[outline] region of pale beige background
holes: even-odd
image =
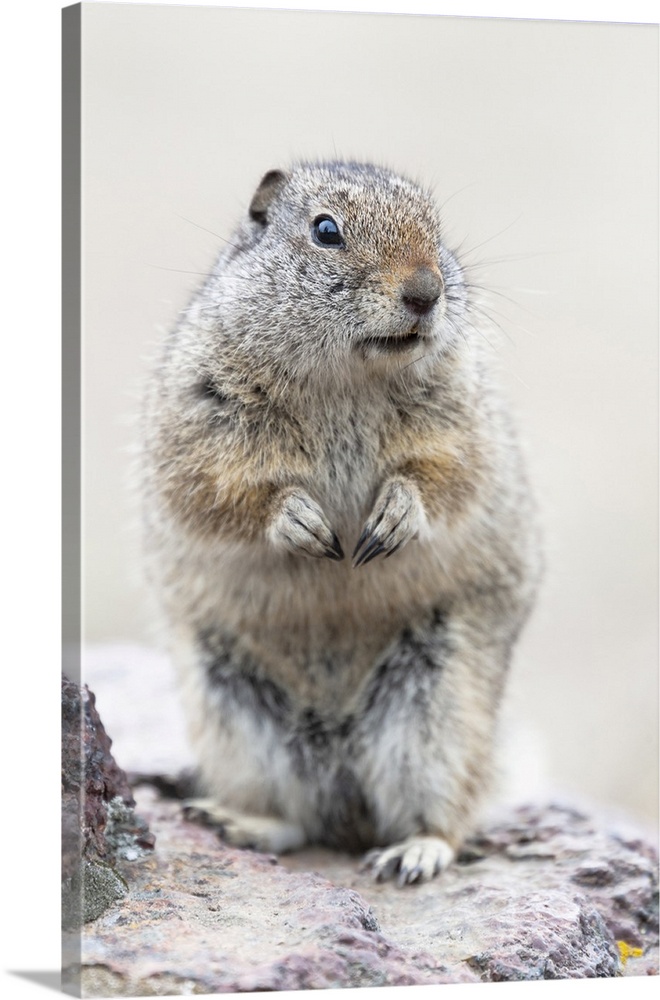
[[[147,358],[213,258],[220,237],[228,237],[263,172],[300,156],[375,159],[433,185],[444,208],[448,242],[465,246],[475,281],[494,290],[488,301],[503,376],[518,412],[545,528],[548,570],[539,606],[518,648],[512,691],[518,717],[527,720],[532,743],[544,755],[550,785],[654,824],[657,810],[657,640],[658,34],[657,27],[83,3],[84,517],[84,622],[88,642],[151,642],[148,606],[139,576],[138,512],[127,488],[140,386]]]

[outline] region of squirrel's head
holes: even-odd
[[[357,163],[301,163],[286,171],[272,170],[265,175],[252,198],[247,217],[220,258],[206,292],[208,306],[215,299],[223,337],[240,342],[256,356],[280,361],[292,372],[379,368],[387,370],[442,353],[455,341],[465,310],[466,295],[462,272],[453,255],[443,244],[435,205],[430,195],[415,184],[385,169]]]

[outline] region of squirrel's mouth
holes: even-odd
[[[360,347],[365,348],[372,348],[381,353],[392,354],[406,352],[424,344],[428,341],[428,337],[420,333],[417,324],[406,334],[400,335],[378,336],[374,336],[366,338],[360,342]]]

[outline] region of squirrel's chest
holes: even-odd
[[[317,498],[329,515],[335,515],[341,522],[363,517],[393,460],[393,442],[387,432],[392,418],[381,410],[378,414],[362,412],[357,405],[353,408],[340,408],[322,423],[310,423],[306,441],[309,464],[305,478],[307,487]]]

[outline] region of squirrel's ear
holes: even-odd
[[[288,174],[279,170],[272,170],[264,175],[251,201],[249,208],[249,214],[252,219],[264,226],[267,224],[267,209],[276,195],[288,179]]]

